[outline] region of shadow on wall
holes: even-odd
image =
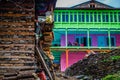
[[[77,62],[80,60],[81,60],[85,57],[86,53],[87,52],[69,52],[68,59],[68,67]],[[61,66],[60,64],[61,68],[61,71],[65,71],[66,67],[66,53],[64,51],[61,55],[61,61],[60,62]]]

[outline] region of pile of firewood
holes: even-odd
[[[35,0],[0,0],[0,80],[2,79],[5,80],[18,80],[16,79],[25,80],[34,80],[32,73],[35,72],[36,66],[36,62],[34,56],[35,39],[33,38],[35,37],[34,34],[34,3],[33,1]]]
[[[86,78],[84,79],[86,80],[87,77],[87,80],[100,79],[106,76],[107,75],[117,73],[119,70],[120,72],[120,49],[116,49],[108,53],[104,53],[92,54],[86,58],[82,60],[79,61],[68,68],[66,69],[65,74],[71,76],[77,76],[77,78],[82,79]]]

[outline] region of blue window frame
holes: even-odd
[[[99,13],[98,18],[98,22],[101,22],[101,17]]]
[[[117,16],[115,11],[114,14],[114,22],[117,22]]]
[[[111,46],[116,46],[116,40],[115,36],[111,36],[110,39],[111,43],[110,42]],[[107,36],[106,39],[106,46],[109,46],[109,38]]]
[[[74,17],[74,22],[77,22],[77,14],[75,12]]]
[[[58,22],[61,22],[61,15],[62,14],[58,13]]]
[[[70,22],[73,22],[73,16],[71,12],[70,15]]]
[[[113,15],[111,11],[110,14],[110,22],[113,22]]]
[[[65,13],[62,13],[62,22],[65,22]]]
[[[83,23],[84,21],[85,23],[85,19],[84,12],[82,12],[82,19],[81,17]]]
[[[105,19],[106,17],[106,22],[109,22],[109,18],[107,13],[106,15]]]
[[[85,36],[76,36],[75,41],[79,44],[77,45],[88,46],[88,42],[87,39],[89,39]],[[89,44],[91,47],[92,42],[92,38],[90,36],[89,40]]]
[[[86,22],[89,22],[89,15],[87,11],[86,16]]]
[[[104,12],[103,14],[102,12],[102,16],[103,22],[106,22],[105,17],[106,17]]]
[[[93,22],[93,16],[91,11],[90,14],[90,22]]]
[[[94,12],[94,22],[97,22],[97,14],[98,13]]]
[[[97,22],[97,17],[95,13],[94,16],[94,22]]]
[[[57,19],[57,14],[55,12],[54,16],[54,20],[56,23]]]
[[[113,15],[110,15],[110,22],[113,22]]]
[[[78,21],[81,22],[81,13],[78,13]]]
[[[69,20],[68,13],[66,13],[66,22],[70,21]]]

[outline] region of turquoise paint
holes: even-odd
[[[54,14],[56,15],[58,20],[55,20],[54,22],[54,26],[55,24],[54,28],[74,28],[72,27],[77,28],[84,28],[82,27],[87,28],[120,28],[120,22],[119,18],[120,14],[120,10],[54,10]],[[61,15],[61,17],[58,16]],[[63,19],[64,21],[61,20]]]
[[[60,51],[52,51],[52,53],[55,58],[53,62],[57,64],[61,63],[60,62],[60,60],[61,54],[64,52]]]
[[[98,36],[98,46],[101,47],[105,47],[106,45],[106,43],[105,36]]]

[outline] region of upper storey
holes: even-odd
[[[54,13],[54,20],[55,24],[54,28],[120,28],[120,8],[114,8],[105,4],[92,0],[93,1],[90,1],[77,5],[74,6],[69,8],[55,8]]]

